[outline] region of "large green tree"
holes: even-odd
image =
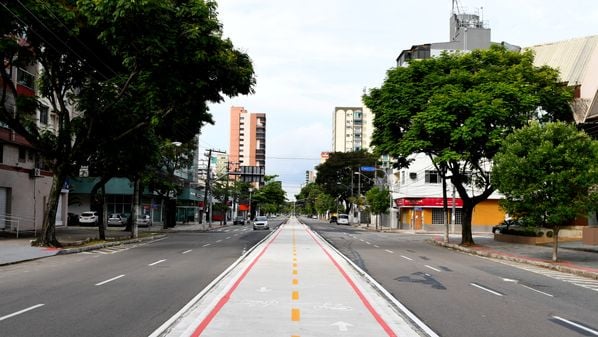
[[[373,139],[372,144],[378,154],[388,154],[396,158],[398,167],[409,166],[409,156],[415,153],[425,153],[434,161],[437,170],[453,183],[463,202],[462,235],[461,245],[474,245],[471,226],[473,207],[486,199],[497,189],[490,178],[490,164],[504,137],[533,119],[548,121],[573,119],[569,104],[573,93],[560,82],[557,71],[546,66],[540,67],[533,66],[533,55],[531,51],[513,52],[499,46],[493,46],[488,50],[477,50],[466,53],[444,53],[440,56],[423,60],[413,60],[408,67],[399,67],[389,70],[382,86],[371,90],[364,98],[365,105],[375,114]]]
[[[38,243],[46,245],[59,245],[55,236],[55,219],[60,191],[67,177],[77,172],[78,167],[89,163],[90,154],[105,144],[122,141],[135,142],[139,145],[147,144],[140,135],[152,133],[163,139],[173,139],[184,143],[192,138],[204,124],[213,122],[207,107],[208,102],[220,102],[224,97],[252,93],[255,81],[252,65],[248,55],[235,49],[230,40],[222,38],[222,28],[217,18],[216,2],[207,0],[152,0],[137,2],[122,0],[93,0],[42,2],[31,0],[22,0],[17,2],[3,2],[0,11],[0,55],[7,63],[0,71],[3,86],[0,95],[0,120],[27,139],[46,160],[54,178]],[[37,99],[19,96],[12,80],[12,69],[38,63],[42,68]],[[43,100],[50,105],[50,111],[57,116],[56,134],[37,130],[34,121],[35,107]],[[116,135],[101,131],[110,126],[109,120],[118,121],[121,133]],[[144,164],[144,160],[153,156],[130,155],[129,160]],[[140,172],[128,172],[138,182],[146,165],[138,165]],[[16,104],[11,104],[11,97],[16,97]]]
[[[273,213],[277,212],[282,209],[286,201],[286,192],[282,188],[282,182],[275,180],[277,176],[265,176],[265,184],[258,189],[253,195],[253,199],[258,206],[262,213]]]
[[[362,172],[360,173],[370,179],[363,179],[361,175],[355,174],[364,166],[375,167],[377,163],[377,156],[365,151],[357,151],[353,152],[336,152],[330,153],[328,160],[316,167],[318,173],[315,184],[319,185],[322,191],[332,196],[345,205],[345,212],[349,213],[352,205],[355,200],[354,196],[358,195],[358,188],[362,193],[371,188],[373,181],[372,177],[373,172]]]
[[[543,125],[539,123],[534,123],[517,131],[505,138],[501,151],[494,157],[493,174],[493,182],[505,196],[501,206],[512,216],[525,219],[527,223],[553,228],[553,261],[557,260],[559,229],[579,216],[584,216],[598,209],[598,141],[592,140],[585,132],[577,130],[575,126],[562,123],[550,123]]]

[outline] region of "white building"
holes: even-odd
[[[370,146],[373,130],[373,114],[367,107],[336,107],[333,114],[332,143],[332,152],[348,152],[364,150],[370,150]]]

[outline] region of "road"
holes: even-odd
[[[253,231],[250,226],[230,226],[203,233],[174,233],[163,239],[152,242],[115,247],[84,253],[58,256],[20,264],[1,267],[0,278],[0,336],[6,337],[57,336],[147,336],[182,307],[245,252],[265,237],[270,231]],[[274,220],[269,222],[275,229],[283,220]]]
[[[431,236],[366,231],[347,226],[334,225],[311,219],[302,219],[311,227],[378,282],[442,337],[479,336],[539,336],[552,336],[573,337],[598,335],[598,292],[583,287],[583,283],[596,281],[556,272],[552,277],[522,269],[523,265],[508,264],[452,251],[424,242]]]

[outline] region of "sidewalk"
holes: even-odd
[[[495,241],[491,233],[474,233],[474,241],[476,245],[472,247],[466,247],[460,246],[461,236],[452,234],[449,239],[449,243],[443,243],[444,233],[406,230],[390,230],[386,229],[382,232],[395,233],[407,233],[415,235],[433,235],[429,242],[441,246],[481,256],[506,260],[533,265],[591,278],[598,279],[598,246],[586,245],[579,241],[571,241],[559,242],[557,254],[559,261],[552,263],[552,244],[532,245],[511,243]],[[356,227],[371,231],[376,231],[372,226],[361,225]]]

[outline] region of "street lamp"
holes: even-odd
[[[248,216],[251,221],[252,200],[252,196],[253,188],[250,188],[248,189],[249,193],[249,205],[248,210],[249,208],[249,213],[248,215],[250,216]]]

